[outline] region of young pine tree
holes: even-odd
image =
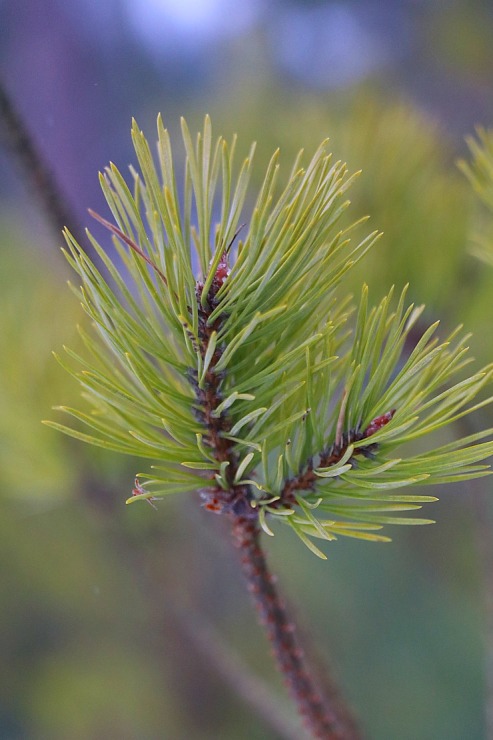
[[[492,400],[482,393],[492,376],[491,365],[467,377],[467,348],[459,330],[440,340],[436,323],[414,338],[422,308],[406,305],[406,293],[385,296],[377,306],[370,308],[365,285],[355,312],[340,286],[347,271],[370,250],[378,235],[374,233],[354,245],[349,228],[340,225],[348,203],[345,195],[353,179],[342,162],[333,162],[325,141],[305,166],[301,153],[279,189],[279,152],[274,153],[257,196],[251,202],[247,186],[254,148],[238,168],[234,166],[235,142],[213,141],[209,118],[194,142],[184,121],[181,125],[186,155],[183,182],[177,176],[168,133],[158,120],[158,162],[155,166],[148,143],[135,123],[131,130],[141,173],[131,169],[131,187],[112,164],[100,178],[113,220],[93,214],[113,235],[113,246],[104,248],[88,233],[103,266],[98,269],[67,230],[68,259],[82,281],[78,294],[95,330],[81,333],[88,352],[84,358],[67,349],[69,362],[61,361],[80,383],[91,409],[60,408],[74,419],[73,427],[49,421],[51,426],[84,441],[149,460],[144,473],[138,473],[128,502],[155,501],[166,494],[198,492],[204,509],[228,519],[246,579],[289,690],[313,736],[323,738],[358,738],[353,719],[330,690],[325,695],[307,666],[294,627],[269,573],[260,538],[273,535],[278,524],[289,527],[318,557],[327,557],[314,541],[332,541],[343,535],[376,542],[388,540],[384,525],[430,523],[413,514],[435,496],[399,490],[470,479],[490,472],[484,461],[493,451],[490,429],[456,440],[443,429]],[[242,225],[247,207],[251,215]]]

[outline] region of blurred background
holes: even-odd
[[[217,135],[239,133],[241,150],[258,141],[253,192],[275,147],[280,146],[286,176],[300,146],[310,152],[328,135],[335,155],[363,173],[352,190],[352,216],[371,215],[370,227],[384,230],[384,237],[348,281],[347,289],[357,293],[365,279],[375,301],[392,285],[410,284],[410,299],[427,304],[427,321],[442,318],[444,333],[462,321],[474,334],[470,344],[479,364],[493,360],[493,270],[471,254],[475,233],[486,221],[455,161],[468,155],[464,139],[478,124],[493,125],[493,7],[488,0],[373,0],[359,1],[271,0],[0,0],[0,66],[3,82],[66,197],[75,219],[88,224],[88,206],[107,216],[96,173],[113,160],[124,172],[135,159],[129,133],[132,115],[152,142],[159,111],[177,144],[180,114],[196,129],[209,112]],[[76,323],[85,321],[65,282],[71,277],[60,252],[62,238],[51,229],[19,164],[4,147],[0,157],[0,738],[67,740],[199,740],[268,740],[303,737],[258,627],[222,522],[200,509],[196,494],[171,498],[157,507],[123,505],[142,463],[99,451],[65,438],[40,424],[55,404],[77,404],[79,390],[50,354],[65,344],[77,348]],[[320,562],[286,531],[267,543],[271,563],[320,662],[329,665],[372,740],[473,740],[487,737],[487,600],[491,573],[489,479],[439,491],[440,501],[425,512],[438,521],[433,527],[393,529],[389,546],[340,541],[325,547],[329,561]],[[491,409],[472,422],[479,428],[493,425]],[[110,246],[110,239],[96,226],[93,231]]]

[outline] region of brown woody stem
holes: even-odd
[[[239,550],[242,567],[250,591],[255,602],[258,613],[272,647],[279,668],[289,692],[303,719],[306,727],[314,737],[326,740],[355,740],[360,737],[350,713],[334,689],[325,687],[325,697],[307,666],[304,654],[299,642],[296,627],[289,615],[275,585],[275,578],[270,572],[260,542],[260,531],[256,521],[239,516],[231,516],[234,543]]]
[[[240,553],[242,568],[262,623],[265,628],[277,662],[290,694],[313,737],[325,740],[356,740],[359,735],[351,715],[334,689],[323,692],[307,667],[305,657],[298,640],[296,629],[276,588],[274,576],[270,572],[260,542],[260,530],[258,522],[258,510],[251,505],[252,494],[248,485],[235,483],[239,462],[233,443],[223,434],[230,429],[230,421],[227,415],[214,413],[222,401],[221,385],[224,379],[215,369],[223,350],[218,346],[209,365],[202,388],[196,383],[197,415],[208,431],[204,439],[219,464],[227,462],[227,490],[213,484],[202,492],[205,508],[227,516],[232,525],[233,540]],[[208,320],[216,304],[215,296],[224,276],[223,272],[214,277],[207,300],[201,302],[203,283],[197,283],[197,295],[199,310],[199,352],[204,359],[213,331],[220,332],[222,325],[221,317],[211,325]]]

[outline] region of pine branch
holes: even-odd
[[[338,693],[334,691],[330,695],[324,696],[306,663],[296,632],[296,628],[275,586],[275,577],[270,573],[260,542],[260,529],[258,523],[258,509],[252,508],[253,496],[248,485],[235,483],[241,477],[238,455],[233,452],[233,443],[222,435],[230,431],[231,425],[226,412],[216,413],[224,400],[220,390],[224,375],[215,371],[222,356],[222,349],[214,343],[214,351],[209,353],[212,337],[221,332],[224,316],[211,321],[211,317],[217,305],[217,294],[230,273],[225,252],[216,268],[204,306],[202,299],[205,284],[198,282],[196,292],[199,309],[198,350],[204,365],[204,372],[199,382],[195,382],[198,405],[197,417],[208,431],[203,441],[217,461],[218,467],[226,465],[223,484],[201,490],[205,508],[216,513],[225,513],[231,522],[234,543],[240,551],[242,569],[279,667],[290,694],[295,702],[308,730],[316,737],[338,740],[351,740],[359,737],[354,721]]]
[[[486,429],[458,439],[443,438],[447,428],[493,400],[483,393],[493,378],[493,365],[467,376],[467,339],[457,330],[443,340],[438,337],[438,323],[426,328],[409,352],[409,339],[424,308],[406,304],[406,290],[394,301],[393,290],[371,309],[365,285],[350,330],[351,309],[338,288],[348,270],[370,249],[378,235],[374,232],[355,245],[351,240],[352,225],[344,226],[350,177],[341,161],[333,163],[324,141],[304,168],[299,157],[284,187],[278,190],[279,156],[275,153],[267,168],[244,240],[233,246],[246,196],[253,147],[235,175],[232,146],[220,139],[214,144],[208,117],[194,144],[184,120],[181,124],[186,157],[183,197],[179,196],[169,135],[158,120],[159,173],[144,135],[134,122],[132,133],[141,173],[132,169],[132,191],[114,165],[101,176],[101,184],[116,225],[103,220],[113,235],[116,261],[90,236],[91,242],[108,275],[108,280],[67,232],[68,260],[82,280],[78,295],[97,331],[82,335],[89,357],[80,357],[68,349],[69,362],[60,361],[81,384],[92,407],[90,412],[60,407],[75,420],[72,426],[49,422],[51,426],[84,441],[154,461],[150,471],[138,475],[129,503],[192,490],[200,491],[205,509],[229,519],[246,575],[288,686],[314,735],[322,737],[356,737],[356,731],[341,702],[323,696],[308,671],[283,604],[273,584],[259,540],[260,530],[272,536],[274,521],[287,524],[316,555],[326,557],[312,539],[331,541],[342,535],[378,542],[390,540],[379,532],[386,525],[432,523],[406,514],[436,500],[434,496],[394,493],[397,488],[465,480],[490,474],[486,460],[493,452],[492,430]],[[414,441],[430,440],[426,451],[416,452]],[[212,221],[216,206],[221,218],[215,228]]]
[[[304,720],[307,729],[317,738],[347,740],[355,739],[360,737],[354,720],[339,693],[334,689],[324,696],[318,681],[308,666],[298,638],[296,627],[276,589],[274,576],[270,572],[260,542],[260,529],[255,521],[250,518],[235,515],[231,515],[234,542],[240,553],[242,567],[249,590],[254,600],[261,622],[265,629],[280,671],[290,694]]]

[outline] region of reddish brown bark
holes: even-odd
[[[231,516],[234,542],[240,553],[241,565],[261,621],[271,645],[279,668],[291,697],[296,704],[306,727],[314,737],[326,740],[356,740],[360,736],[347,708],[335,691],[324,686],[324,693],[320,688],[318,682],[308,668],[303,650],[300,645],[296,628],[276,587],[276,579],[270,572],[260,542],[260,533],[256,520],[239,516]]]

